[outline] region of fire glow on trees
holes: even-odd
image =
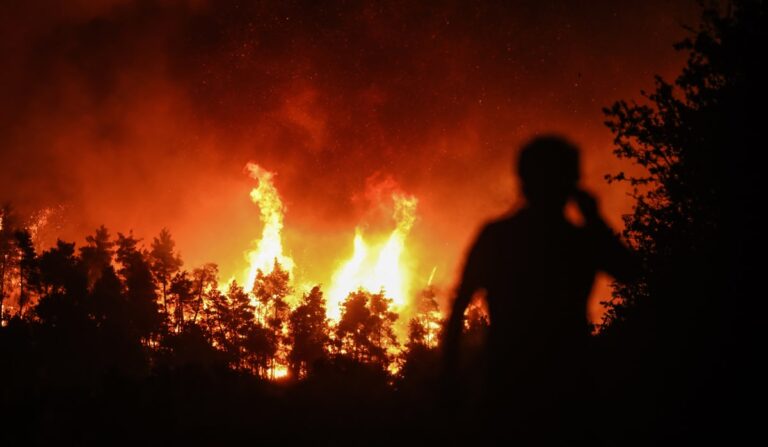
[[[340,315],[340,305],[349,293],[358,288],[362,288],[372,292],[383,290],[388,297],[392,298],[396,310],[407,304],[409,288],[409,275],[402,262],[406,249],[405,240],[414,223],[417,201],[415,197],[393,193],[392,198],[394,205],[393,217],[397,226],[382,245],[374,247],[366,242],[359,228],[355,231],[354,244],[354,252],[351,258],[338,269],[333,279],[333,284],[329,292],[328,314],[331,319],[338,319]]]
[[[338,321],[341,315],[341,305],[351,292],[361,289],[374,293],[382,291],[392,300],[393,310],[400,311],[408,306],[410,294],[413,290],[410,264],[405,262],[408,255],[406,239],[416,220],[416,209],[418,201],[416,197],[397,191],[391,193],[392,207],[392,218],[395,224],[394,230],[380,243],[373,243],[366,240],[360,227],[355,228],[352,256],[340,265],[332,276],[332,280],[327,297],[327,317],[333,321]],[[249,175],[259,183],[250,193],[252,201],[259,207],[261,222],[263,226],[261,237],[255,242],[256,248],[246,252],[246,259],[248,263],[243,284],[252,288],[259,271],[266,273],[272,272],[276,260],[290,275],[293,281],[294,260],[284,252],[282,233],[285,208],[273,181],[275,174],[254,163],[248,163],[245,168]]]

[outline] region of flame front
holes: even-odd
[[[285,270],[292,274],[294,263],[292,258],[284,254],[281,233],[283,227],[284,207],[277,190],[273,182],[274,174],[253,163],[247,163],[246,169],[251,177],[258,181],[258,186],[250,191],[251,200],[258,205],[260,212],[260,219],[263,225],[262,234],[256,245],[256,248],[247,252],[246,256],[249,266],[245,274],[245,281],[242,285],[249,291],[253,286],[258,270],[267,273],[272,272],[275,260],[279,262]]]
[[[372,248],[365,240],[360,229],[356,229],[354,240],[354,249],[352,257],[342,265],[333,276],[333,280],[328,295],[327,313],[329,318],[338,321],[341,311],[340,306],[349,293],[361,288],[373,292],[384,291],[387,297],[391,298],[395,308],[401,308],[406,305],[409,294],[409,271],[403,264],[406,248],[405,241],[415,221],[417,201],[415,197],[394,193],[392,197],[394,204],[393,217],[396,223],[396,227],[383,244]]]
[[[408,264],[406,241],[415,221],[417,202],[416,197],[396,192],[391,195],[393,206],[392,216],[396,227],[379,243],[370,242],[377,239],[375,235],[366,240],[360,227],[356,228],[353,243],[353,253],[333,274],[327,297],[327,316],[336,322],[341,317],[341,304],[350,293],[361,288],[375,293],[383,290],[387,297],[391,298],[395,309],[402,309],[408,304],[411,290],[411,276]],[[254,163],[248,163],[246,169],[250,176],[258,181],[258,186],[252,189],[250,195],[252,200],[259,208],[261,222],[263,226],[261,237],[254,243],[256,247],[245,254],[248,265],[242,285],[250,291],[259,270],[267,274],[273,270],[275,259],[293,276],[294,260],[283,252],[282,233],[285,209],[274,183],[274,174]]]

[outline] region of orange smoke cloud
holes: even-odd
[[[488,2],[427,7],[417,2],[398,4],[370,2],[357,5],[281,2],[119,0],[107,2],[11,2],[0,19],[0,98],[0,201],[11,201],[27,215],[45,208],[62,209],[57,231],[40,233],[78,241],[102,222],[115,231],[129,231],[146,238],[169,226],[189,266],[215,260],[224,272],[243,272],[242,254],[261,234],[262,210],[247,197],[254,181],[241,175],[242,166],[251,159],[279,174],[267,181],[263,171],[257,186],[271,184],[279,193],[280,207],[287,207],[280,236],[284,249],[289,246],[296,276],[331,282],[332,272],[350,255],[353,231],[377,207],[392,201],[391,193],[374,202],[364,197],[368,178],[390,178],[418,200],[418,221],[407,233],[407,250],[420,256],[412,283],[426,284],[435,266],[435,288],[450,289],[468,241],[483,220],[508,209],[514,201],[516,187],[509,173],[516,146],[536,132],[556,130],[569,135],[584,148],[586,186],[598,192],[610,221],[617,227],[630,206],[624,190],[604,184],[602,174],[621,168],[611,155],[611,135],[602,123],[601,107],[650,86],[652,73],[676,73],[682,62],[670,45],[685,34],[678,24],[697,18],[696,7],[655,0],[618,9],[610,2],[586,10],[570,4]],[[362,239],[393,232],[392,213],[360,231]]]

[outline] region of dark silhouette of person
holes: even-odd
[[[588,385],[589,347],[591,328],[587,316],[587,303],[597,271],[603,271],[620,281],[630,280],[636,272],[635,261],[628,250],[600,216],[596,200],[588,193],[579,188],[579,150],[572,143],[558,136],[540,136],[524,145],[519,155],[518,174],[526,204],[517,212],[486,224],[480,232],[469,251],[446,330],[444,343],[446,368],[449,376],[455,372],[465,310],[476,292],[484,290],[490,321],[486,344],[488,368],[484,417],[495,435],[540,442],[547,440],[561,442],[580,437],[581,425],[590,423],[584,417],[590,392]],[[574,200],[583,219],[583,225],[572,224],[565,216],[565,206],[569,200]]]

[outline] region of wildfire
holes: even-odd
[[[256,244],[256,248],[247,252],[246,256],[249,266],[246,272],[244,285],[249,291],[253,286],[258,270],[267,273],[272,271],[275,259],[291,274],[294,266],[293,259],[283,253],[281,232],[283,228],[284,206],[273,182],[274,174],[254,163],[247,163],[246,169],[251,177],[258,181],[258,186],[250,191],[251,200],[258,205],[260,212],[260,219],[263,225],[261,237]]]
[[[269,373],[269,377],[273,380],[280,380],[285,379],[289,377],[289,371],[286,365],[277,364],[270,368]]]
[[[384,291],[387,297],[392,299],[394,309],[401,309],[408,304],[411,290],[411,274],[406,262],[407,256],[406,239],[412,228],[416,217],[417,197],[395,192],[390,195],[392,202],[392,217],[396,227],[383,239],[370,234],[367,240],[361,228],[356,227],[353,242],[353,253],[333,274],[327,297],[327,317],[337,322],[340,317],[340,306],[350,293],[362,288],[372,292]],[[246,257],[248,264],[243,285],[250,291],[259,270],[265,273],[272,272],[275,259],[291,274],[294,266],[294,260],[285,254],[281,236],[285,209],[273,181],[275,174],[254,163],[248,163],[246,169],[250,176],[258,181],[258,186],[251,191],[251,198],[258,207],[263,228],[261,236],[255,243],[256,248],[248,251]]]
[[[393,217],[397,226],[382,245],[372,246],[366,242],[359,227],[355,232],[353,254],[347,262],[343,263],[333,276],[333,280],[328,294],[327,313],[329,318],[337,321],[340,316],[340,305],[349,293],[361,288],[375,292],[383,289],[388,297],[392,299],[395,308],[403,307],[407,302],[409,290],[409,273],[402,263],[406,249],[405,241],[415,221],[417,201],[416,197],[396,193],[391,196],[394,203]]]

